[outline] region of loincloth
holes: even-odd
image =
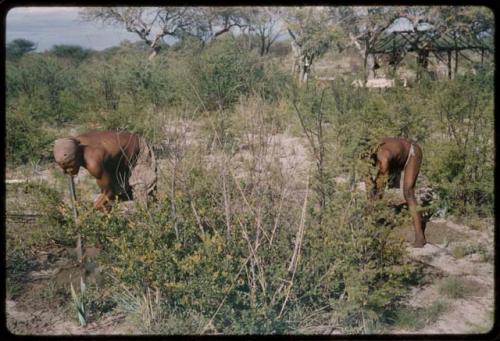
[[[388,180],[389,188],[403,188],[403,184],[406,167],[411,157],[415,156],[415,152],[413,143],[412,143],[405,163],[402,170],[398,172],[391,172]]]

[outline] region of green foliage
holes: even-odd
[[[117,110],[120,98],[120,93],[118,89],[118,82],[116,77],[120,69],[116,63],[107,60],[103,58],[97,58],[91,62],[83,63],[79,66],[81,77],[79,77],[79,88],[81,89],[85,107],[89,112],[104,111],[108,111]],[[81,119],[84,120],[88,118],[93,119],[83,114]]]
[[[26,276],[27,272],[31,269],[31,265],[28,257],[23,250],[18,249],[11,242],[7,241],[6,255],[5,259],[6,263],[5,262],[6,279],[5,283],[6,287],[6,299],[14,299],[22,290],[22,285],[20,285],[21,280]]]
[[[270,102],[276,102],[283,98],[288,98],[293,88],[295,79],[290,74],[283,66],[275,62],[271,61],[262,66],[263,74],[252,86],[251,91],[258,94],[262,98]]]
[[[33,42],[29,40],[25,39],[16,39],[6,44],[6,55],[9,60],[15,60],[32,51],[36,50],[36,44]]]
[[[367,332],[366,325],[380,322],[382,317],[397,305],[398,301],[406,291],[406,286],[415,281],[415,268],[405,260],[405,252],[403,241],[394,237],[391,231],[395,224],[394,213],[381,202],[374,207],[358,194],[337,193],[323,218],[322,225],[316,231],[312,229],[306,245],[308,264],[304,261],[300,274],[301,280],[298,285],[305,294],[301,299],[305,302],[322,302],[329,301],[333,308],[332,316],[343,326],[350,326],[350,332]],[[323,280],[318,282],[310,281],[311,277]]]
[[[70,283],[70,287],[71,295],[73,302],[73,306],[78,318],[78,320],[81,326],[85,326],[87,324],[86,317],[86,313],[84,301],[85,297],[85,293],[86,287],[83,281],[82,277],[80,277],[80,290],[79,294],[77,294],[74,288],[72,283]]]
[[[51,157],[52,151],[52,142],[54,136],[37,123],[33,117],[20,110],[11,109],[7,111],[6,120],[7,127],[5,139],[6,145],[6,156],[7,162],[13,165],[25,164],[31,161],[36,162],[41,160],[46,161]]]
[[[420,329],[437,320],[442,313],[446,310],[447,306],[443,300],[437,300],[427,307],[418,307],[404,306],[392,312],[391,316],[387,318],[387,324],[406,329],[411,331]]]
[[[439,148],[430,148],[426,154],[429,161],[427,168],[429,177],[443,201],[450,203],[452,211],[462,214],[473,212],[482,215],[491,214],[493,210],[493,170],[494,164],[493,119],[492,74],[483,73],[476,77],[466,76],[451,82],[437,83],[435,91],[441,95],[433,98],[435,102],[435,114],[439,119],[437,123],[443,133],[443,138],[433,138],[433,145],[438,144]]]
[[[36,121],[41,123],[45,122],[55,124],[60,124],[71,121],[74,117],[74,113],[80,108],[72,102],[79,103],[78,90],[74,87],[76,76],[74,70],[65,67],[57,58],[40,54],[31,54],[25,56],[16,63],[8,65],[6,74],[7,82],[7,99],[8,103],[15,105],[16,109],[24,112],[33,117]]]
[[[121,102],[129,106],[128,110],[139,110],[144,109],[145,103],[150,104],[156,109],[168,107],[172,100],[172,88],[168,73],[169,67],[166,60],[162,58],[158,58],[154,62],[150,62],[138,53],[129,53],[128,58],[113,58],[112,63],[112,67],[115,71],[114,77],[118,92],[121,94]]]
[[[65,59],[72,61],[76,63],[80,63],[91,55],[93,51],[89,49],[84,48],[78,45],[54,45],[49,52],[57,57]]]
[[[6,194],[7,200],[15,198],[15,203],[8,202],[8,212],[12,214],[24,214],[30,212],[41,217],[40,221],[16,223],[11,221],[7,221],[6,226],[6,281],[7,297],[14,299],[24,288],[24,282],[30,270],[35,270],[37,265],[35,258],[31,250],[49,244],[58,239],[60,231],[64,229],[64,219],[56,207],[61,204],[61,197],[57,190],[43,183],[33,182],[17,185],[8,185],[8,190]],[[47,291],[46,295],[50,295]]]
[[[98,243],[105,246],[99,262],[124,286],[142,292],[157,291],[160,298],[153,308],[141,301],[129,300],[120,304],[142,311],[140,319],[148,318],[148,332],[171,332],[178,330],[162,323],[164,316],[168,322],[193,313],[205,322],[200,326],[194,322],[193,330],[200,332],[212,324],[214,330],[226,333],[286,333],[298,326],[287,322],[289,314],[298,309],[318,309],[327,302],[330,306],[329,311],[344,325],[349,325],[361,332],[366,319],[375,321],[395,304],[411,280],[412,268],[404,262],[403,243],[390,236],[391,224],[390,212],[384,211],[381,206],[371,209],[362,197],[356,197],[355,202],[346,212],[339,204],[351,199],[339,194],[328,208],[324,222],[321,226],[308,219],[301,254],[291,287],[283,286],[285,278],[290,278],[289,262],[292,246],[298,235],[287,228],[277,228],[274,244],[263,240],[254,260],[246,242],[256,237],[251,211],[242,210],[235,219],[242,224],[228,236],[224,211],[217,203],[222,201],[217,173],[201,168],[192,168],[187,181],[176,193],[176,215],[172,215],[170,199],[163,199],[146,210],[138,209],[124,217],[117,205],[108,215],[82,212],[79,230],[86,245]],[[263,228],[270,234],[276,218],[273,203],[274,190],[268,188],[258,200],[263,206]],[[193,214],[191,201],[202,219],[201,226]],[[144,312],[140,306],[149,307],[155,311]],[[257,271],[260,275],[255,278],[251,271]],[[177,238],[175,226],[180,230]]]
[[[456,258],[462,258],[472,254],[479,253],[483,259],[487,259],[488,255],[488,250],[482,245],[458,245],[452,249],[452,255]]]
[[[32,232],[34,235],[34,243],[41,245],[50,241],[54,241],[62,245],[69,246],[74,246],[77,227],[72,217],[72,210],[70,205],[63,200],[63,195],[58,189],[43,183],[33,183],[28,186],[26,191],[34,197],[36,204],[36,209],[40,214],[39,227]]]
[[[473,287],[469,284],[462,278],[455,276],[451,276],[443,279],[439,282],[438,289],[439,293],[449,298],[455,299],[459,298],[463,298],[471,294],[474,289],[472,288],[478,288],[475,286]]]
[[[312,7],[307,8],[289,8],[286,17],[287,28],[292,31],[295,37],[294,38],[302,51],[302,55],[309,57],[311,62],[313,58],[318,58],[323,54],[332,46],[334,41],[339,38],[338,32],[337,32],[327,25],[328,19],[326,13],[319,11]]]
[[[222,39],[215,42],[206,48],[198,59],[194,61],[193,69],[193,74],[196,75],[196,86],[198,94],[206,109],[211,110],[218,110],[231,108],[237,100],[240,95],[247,94],[256,82],[259,82],[263,77],[263,71],[262,67],[256,63],[256,56],[246,51],[232,39]]]
[[[117,304],[113,299],[110,294],[109,290],[103,290],[92,283],[87,283],[89,284],[85,284],[85,290],[80,292],[85,294],[82,295],[82,303],[84,307],[86,320],[88,322],[96,321],[100,318],[111,312],[112,310],[116,308]]]

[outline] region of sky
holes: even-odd
[[[82,9],[78,7],[16,7],[9,11],[6,18],[6,39],[7,43],[12,40],[20,38],[31,40],[37,44],[37,51],[45,51],[58,44],[77,45],[98,50],[102,50],[112,46],[118,45],[122,40],[128,40],[133,42],[140,39],[135,34],[128,32],[123,28],[92,22],[85,22],[80,19],[78,13]]]
[[[7,43],[12,40],[20,38],[27,39],[37,44],[37,51],[41,52],[49,49],[54,45],[60,44],[77,45],[98,50],[102,50],[110,47],[119,45],[123,40],[128,40],[134,42],[139,40],[138,36],[133,33],[127,32],[124,28],[95,22],[85,22],[79,17],[78,12],[83,8],[79,7],[16,7],[9,11],[6,18],[6,37]],[[402,20],[397,20],[389,29],[389,31],[398,30],[411,29],[410,25]]]

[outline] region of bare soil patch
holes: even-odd
[[[426,276],[419,287],[414,288],[407,301],[409,307],[428,307],[438,301],[443,302],[445,309],[436,320],[420,328],[410,329],[396,328],[391,332],[398,333],[427,334],[471,334],[486,333],[493,327],[494,291],[494,269],[493,258],[483,256],[488,253],[493,253],[493,224],[487,225],[480,231],[443,219],[436,219],[431,221],[426,231],[428,243],[424,248],[417,248],[407,247],[411,259],[423,265],[426,272]],[[470,254],[458,258],[453,255],[453,249],[458,246],[465,246],[470,250]],[[410,226],[403,230],[404,239],[411,241],[413,232]]]

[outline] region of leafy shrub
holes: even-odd
[[[308,255],[304,259],[297,287],[303,292],[298,295],[303,303],[323,304],[330,301],[332,309],[332,315],[345,332],[366,332],[365,327],[366,323],[374,324],[382,321],[382,317],[396,307],[399,300],[406,291],[407,286],[414,282],[416,273],[412,265],[405,260],[405,249],[403,241],[390,233],[395,224],[394,212],[387,208],[384,203],[376,203],[376,207],[357,194],[338,193],[327,209],[328,213],[323,216],[323,225],[309,231],[310,235],[305,246]],[[318,280],[311,281],[312,277]]]
[[[470,288],[467,287],[462,279],[453,275],[452,277],[448,277],[443,279],[439,284],[438,289],[439,293],[453,299],[462,298],[470,294]]]
[[[36,44],[33,42],[29,40],[25,39],[16,39],[14,40],[9,42],[6,46],[6,54],[7,58],[11,60],[15,60],[32,51],[36,50]]]
[[[71,121],[75,118],[74,114],[79,110],[79,106],[75,104],[80,102],[77,95],[79,89],[75,88],[76,82],[76,74],[69,69],[63,66],[57,58],[46,55],[38,54],[28,54],[20,59],[18,63],[13,63],[8,65],[6,74],[7,82],[7,94],[8,102],[16,106],[19,111],[23,111],[30,114],[36,122],[45,122],[54,124],[60,124]],[[68,102],[73,104],[67,107]]]
[[[442,300],[438,300],[433,302],[430,306],[422,308],[423,307],[416,307],[404,306],[394,311],[388,321],[388,325],[394,325],[400,328],[404,328],[410,331],[418,330],[437,320],[442,313],[447,309],[447,304]]]
[[[452,210],[461,214],[474,213],[482,215],[493,213],[493,169],[494,165],[493,152],[493,102],[491,76],[484,75],[480,77],[465,77],[449,82],[437,83],[435,91],[438,95],[434,96],[436,118],[444,138],[437,140],[433,138],[433,146],[427,149],[427,173],[430,179],[435,185],[441,199],[449,203]]]
[[[106,269],[128,288],[137,288],[139,293],[151,289],[160,293],[159,312],[165,316],[181,316],[191,311],[206,322],[203,327],[213,325],[214,330],[226,333],[286,333],[298,326],[287,322],[289,314],[298,309],[318,309],[327,303],[331,307],[328,311],[339,319],[340,324],[361,331],[364,320],[377,320],[384,312],[397,302],[411,278],[412,268],[405,263],[402,243],[389,235],[392,227],[390,215],[381,223],[381,217],[388,213],[378,207],[370,210],[362,198],[356,198],[353,206],[345,212],[340,203],[346,200],[345,194],[333,200],[323,224],[319,225],[309,218],[306,223],[302,250],[299,254],[295,276],[290,271],[289,262],[294,244],[299,236],[296,230],[287,228],[287,221],[295,225],[293,217],[284,216],[283,225],[276,230],[273,244],[263,239],[254,259],[247,242],[259,238],[252,212],[236,207],[234,219],[240,223],[228,234],[221,197],[218,173],[196,167],[185,184],[176,191],[176,215],[172,214],[170,198],[163,198],[147,210],[138,209],[124,217],[117,205],[110,214],[82,214],[79,229],[87,244],[99,243],[104,246],[103,254],[99,256]],[[262,228],[268,236],[272,233],[276,213],[273,209],[274,190],[269,188],[258,197],[261,204],[264,197]],[[194,217],[190,199],[202,219],[199,221]],[[153,330],[165,330],[159,323]],[[249,199],[252,206],[257,204]],[[229,186],[236,186],[230,181]]]
[[[93,51],[89,49],[84,48],[78,45],[54,45],[49,52],[57,57],[65,59],[72,61],[76,63],[80,63],[91,55]]]
[[[194,60],[192,72],[196,77],[196,87],[199,95],[205,106],[209,110],[219,110],[229,108],[234,104],[240,95],[247,94],[254,84],[263,77],[263,72],[262,67],[255,62],[256,57],[241,48],[234,40],[228,39],[221,39],[214,42],[203,51],[199,59]]]
[[[132,54],[126,59],[120,59],[116,60],[117,68],[116,80],[119,85],[120,91],[123,95],[123,100],[130,99],[135,109],[139,109],[144,108],[146,103],[152,105],[155,109],[167,107],[173,99],[172,94],[174,90],[170,80],[168,71],[169,67],[165,58],[159,57],[153,62],[149,61],[142,56],[137,54]]]
[[[5,138],[6,146],[6,159],[9,164],[14,165],[25,164],[32,161],[37,162],[42,160],[45,161],[50,159],[52,155],[52,146],[53,138],[52,134],[46,131],[34,118],[23,111],[12,109],[7,111],[6,120],[7,129]]]
[[[254,83],[252,91],[258,94],[259,96],[267,101],[274,102],[278,101],[281,99],[290,97],[294,83],[296,82],[296,78],[291,75],[284,67],[276,62],[263,60],[261,61],[263,72],[262,78],[258,79],[258,81]]]
[[[79,66],[81,74],[78,81],[81,85],[79,87],[82,92],[82,96],[86,111],[90,112],[103,111],[112,111],[117,109],[121,97],[117,77],[119,70],[117,63],[112,62],[103,58],[97,58],[88,60]],[[82,115],[82,121],[87,118],[91,119],[93,117],[86,117],[86,115]]]

